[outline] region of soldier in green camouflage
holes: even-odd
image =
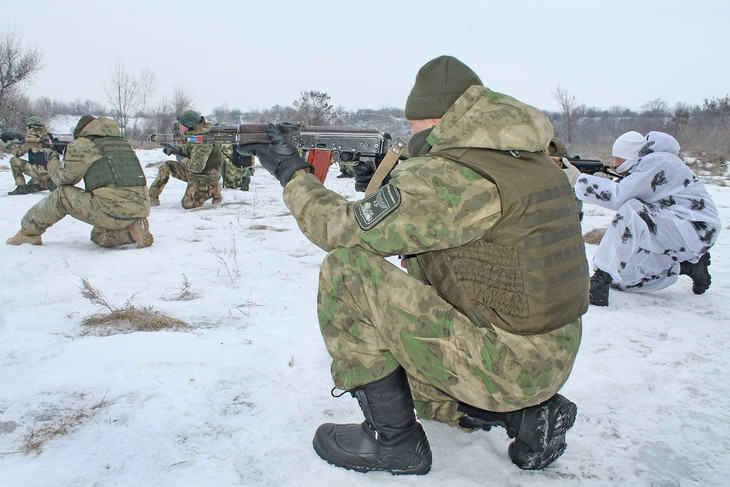
[[[34,193],[54,187],[47,169],[47,163],[50,157],[50,150],[44,150],[41,145],[41,139],[48,139],[49,135],[40,117],[32,116],[26,122],[27,131],[24,143],[20,145],[8,145],[13,156],[10,162],[12,174],[16,184],[16,188],[7,194],[12,195],[18,195]],[[31,177],[27,184],[24,175]],[[28,159],[21,159],[24,155]]]
[[[241,188],[243,176],[242,170],[234,165],[232,161],[234,156],[233,145],[231,144],[221,144],[220,149],[223,156],[222,178],[223,182],[222,184],[224,188],[228,188],[237,189]]]
[[[21,220],[21,230],[5,242],[11,245],[31,244],[42,245],[41,235],[50,227],[67,215],[92,225],[91,240],[101,247],[114,247],[127,244],[136,244],[137,248],[149,247],[153,242],[148,220],[150,209],[145,176],[138,158],[129,143],[122,138],[120,128],[108,118],[83,115],[74,130],[74,139],[68,146],[62,161],[55,157],[49,161],[48,167],[51,177],[58,188],[33,206]],[[85,189],[75,187],[83,179]]]
[[[250,181],[253,174],[253,162],[248,166],[239,167],[234,164],[234,160],[237,156],[234,152],[233,144],[221,144],[220,149],[223,156],[222,176],[224,188],[239,189],[243,191],[248,191],[250,186]],[[226,122],[220,122],[215,126],[226,126]]]
[[[207,200],[211,199],[213,204],[222,202],[221,187],[221,168],[223,164],[223,156],[219,146],[211,144],[205,144],[185,143],[181,149],[185,156],[177,155],[177,161],[164,161],[159,169],[158,175],[149,188],[149,196],[151,205],[156,206],[160,204],[159,197],[171,176],[177,179],[187,182],[187,187],[181,203],[184,209],[200,208]],[[188,136],[202,135],[209,132],[211,124],[205,121],[204,117],[194,110],[186,110],[179,114],[177,118],[183,135]]]
[[[554,131],[542,111],[484,87],[476,74],[456,58],[444,55],[422,66],[404,109],[413,131],[409,144],[410,159],[396,166],[389,183],[360,201],[349,201],[324,187],[311,173],[311,168],[272,126],[268,128],[271,144],[247,148],[284,186],[284,200],[306,237],[328,253],[319,272],[318,314],[321,331],[332,360],[331,371],[336,388],[351,392],[358,400],[366,419],[362,424],[323,424],[314,435],[313,445],[317,453],[331,464],[359,471],[384,470],[396,474],[426,474],[431,468],[431,450],[418,418],[438,420],[470,431],[502,426],[513,440],[508,452],[512,462],[522,469],[542,469],[561,455],[566,448],[565,435],[576,419],[576,405],[557,393],[569,377],[581,340],[581,317],[588,308],[588,270],[574,195],[566,176],[545,153]],[[407,273],[384,258],[402,255]]]

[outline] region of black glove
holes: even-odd
[[[303,159],[299,154],[297,149],[288,143],[280,131],[272,124],[267,124],[267,134],[271,142],[267,145],[259,144],[240,146],[236,149],[238,154],[244,156],[256,156],[264,168],[280,181],[281,185],[285,187],[296,170],[309,168],[313,174],[315,168]],[[237,158],[233,158],[235,163]]]

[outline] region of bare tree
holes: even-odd
[[[193,104],[193,100],[191,95],[180,85],[176,85],[174,89],[172,99],[170,105],[175,116],[184,111],[191,108]]]
[[[139,87],[138,112],[143,113],[146,111],[156,89],[156,77],[150,70],[143,70],[139,77],[138,84]]]
[[[150,70],[144,70],[140,75],[137,83],[138,85],[138,93],[137,104],[135,112],[135,118],[133,128],[133,137],[137,137],[139,130],[139,125],[140,117],[145,116],[148,107],[156,88],[156,77]]]
[[[155,133],[171,133],[172,127],[175,117],[172,113],[172,110],[168,100],[162,100],[159,104],[149,124],[149,129]]]
[[[669,107],[666,101],[660,98],[656,98],[658,99],[651,100],[647,102],[640,107],[641,111],[641,115],[652,118],[656,118],[665,117],[669,115]]]
[[[170,133],[177,115],[183,111],[191,108],[193,101],[191,96],[183,87],[178,85],[174,89],[172,97],[164,99],[159,103],[155,112],[148,126],[153,132],[160,133]]]
[[[669,131],[682,143],[685,128],[689,125],[690,119],[690,108],[687,104],[678,103],[675,107],[672,117],[668,123]]]
[[[6,130],[11,127],[17,129],[23,125],[21,121],[31,114],[22,111],[29,106],[28,100],[19,90],[20,86],[31,79],[42,67],[41,62],[41,55],[36,48],[23,48],[22,36],[14,28],[5,33],[3,38],[0,42],[0,123]]]
[[[564,124],[565,128],[564,133],[565,142],[570,146],[573,140],[574,123],[575,113],[578,107],[574,95],[570,94],[568,90],[563,88],[562,88],[559,83],[555,90],[552,91],[552,95],[560,107],[564,120]]]
[[[138,102],[139,96],[139,84],[134,78],[126,69],[123,62],[117,61],[112,71],[110,83],[104,87],[107,99],[112,107],[112,113],[121,129],[122,136],[125,136],[130,117],[134,112]]]
[[[330,96],[324,92],[310,90],[301,92],[301,98],[293,102],[294,107],[298,110],[298,114],[302,122],[308,125],[321,125],[326,126],[332,124],[336,117],[333,107],[330,103]]]

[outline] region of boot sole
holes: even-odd
[[[515,458],[515,452],[522,442],[518,439],[512,442],[508,449],[508,453],[514,464],[520,468],[526,470],[538,470],[546,467],[562,455],[567,447],[565,440],[565,433],[574,425],[577,414],[577,406],[566,398],[558,407],[552,422],[553,426],[546,441],[546,446],[542,451]]]

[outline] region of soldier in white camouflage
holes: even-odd
[[[187,143],[182,145],[181,150],[185,155],[177,155],[177,161],[164,161],[159,169],[157,177],[149,187],[149,196],[151,205],[156,206],[160,205],[159,197],[171,176],[187,183],[187,187],[181,202],[184,209],[200,208],[207,200],[211,200],[214,205],[222,201],[221,188],[221,168],[223,164],[223,156],[219,146],[211,144]],[[207,134],[212,126],[199,113],[193,110],[186,110],[179,114],[177,118],[183,135],[190,136]]]
[[[25,121],[27,130],[24,143],[20,145],[10,144],[9,149],[13,155],[10,162],[12,174],[16,184],[16,188],[7,194],[16,195],[28,194],[54,188],[47,166],[52,151],[42,148],[41,139],[48,139],[49,135],[40,117],[32,116]],[[30,180],[26,184],[25,175],[29,176]]]
[[[397,165],[388,183],[361,201],[350,201],[323,186],[294,149],[269,125],[270,145],[249,146],[249,151],[284,185],[284,200],[306,237],[328,253],[320,270],[318,312],[321,331],[332,360],[331,371],[336,388],[351,392],[358,400],[366,418],[362,424],[322,424],[314,435],[313,446],[320,457],[335,465],[359,471],[383,470],[396,474],[426,474],[431,468],[431,448],[418,418],[438,420],[471,432],[500,425],[513,439],[508,452],[512,462],[522,469],[542,469],[561,455],[566,448],[565,435],[576,419],[576,405],[558,393],[572,370],[581,338],[581,317],[588,308],[588,271],[575,198],[567,177],[545,153],[554,131],[542,111],[484,87],[476,74],[456,58],[443,55],[422,66],[404,109],[413,131],[409,144],[410,159]],[[402,255],[407,273],[385,259]]]
[[[145,176],[139,160],[130,144],[122,138],[120,128],[108,118],[83,115],[74,130],[74,139],[68,146],[62,160],[55,156],[47,163],[52,180],[58,187],[31,208],[21,220],[21,230],[5,242],[11,245],[31,244],[42,245],[41,235],[50,227],[68,215],[92,225],[91,240],[101,247],[115,247],[128,244],[135,244],[137,248],[149,247],[153,242],[148,220],[150,209]],[[85,189],[74,186],[84,180]]]

